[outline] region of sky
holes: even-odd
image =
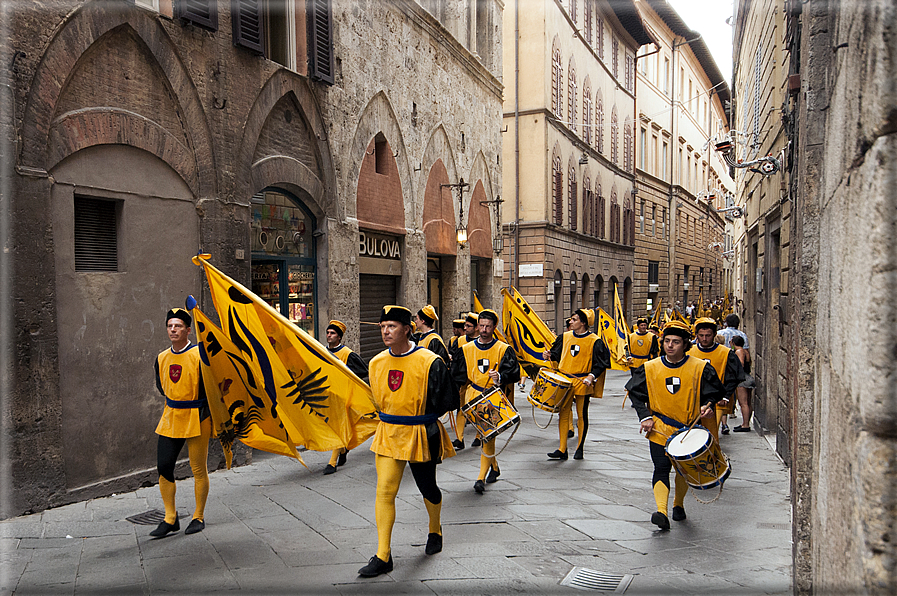
[[[733,14],[733,0],[668,0],[668,2],[691,29],[701,34],[725,80],[731,85],[732,69],[732,38],[733,28],[724,21]]]

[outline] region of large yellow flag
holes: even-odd
[[[651,320],[649,326],[656,326],[659,330],[661,323],[660,313],[662,312],[662,298],[660,298],[654,312]]]
[[[701,318],[710,315],[705,313],[704,301],[703,292],[703,288],[701,288],[699,295],[697,310],[694,314],[696,318]]]
[[[503,301],[502,316],[506,341],[514,350],[523,369],[530,378],[535,378],[539,369],[550,364],[543,359],[542,352],[551,348],[556,336],[538,316],[514,287],[509,291],[503,288],[501,292],[504,297]]]
[[[370,387],[350,371],[344,364],[311,336],[291,323],[263,300],[207,262],[207,255],[193,258],[194,263],[204,268],[212,296],[225,336],[230,340],[254,372],[252,380],[270,401],[269,414],[283,425],[290,440],[311,450],[328,451],[341,447],[354,448],[371,436],[376,429],[378,409],[374,403]],[[256,407],[266,407],[267,403],[252,397]]]
[[[620,341],[615,321],[608,313],[601,308],[596,309],[598,329],[597,333],[603,340],[609,349],[611,356],[611,370],[629,370],[628,364],[626,364],[626,354],[624,346],[628,346],[628,341],[624,342]]]
[[[477,313],[481,312],[486,309],[479,299],[476,290],[474,290],[474,308]],[[509,343],[506,338],[502,330],[502,326],[500,322],[494,332],[495,336],[500,340],[505,343]]]
[[[629,333],[629,328],[626,322],[625,315],[619,296],[617,286],[615,283],[614,304],[614,319],[618,344],[622,347],[623,358],[615,363],[621,368],[611,367],[620,370],[628,370],[629,366],[628,362],[630,354],[628,345]]]
[[[278,418],[271,415],[273,405],[266,394],[255,380],[258,375],[256,363],[246,360],[245,356],[215,324],[197,307],[195,299],[191,295],[187,300],[187,306],[193,317],[199,345],[203,381],[211,413],[213,432],[219,439],[226,457],[227,468],[231,468],[233,443],[236,438],[250,447],[272,453],[295,457],[305,465]]]

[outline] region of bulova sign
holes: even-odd
[[[385,235],[362,231],[359,234],[359,256],[364,257],[383,259],[401,260],[401,245],[398,238]]]

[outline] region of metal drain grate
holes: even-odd
[[[581,567],[574,567],[559,584],[581,590],[591,590],[616,594],[623,594],[628,588],[634,576],[630,574],[622,575],[617,575],[605,573]]]
[[[140,525],[157,525],[164,520],[164,512],[154,509],[125,518],[129,522]],[[179,518],[186,517],[186,514],[179,514]]]
[[[757,523],[757,527],[761,529],[773,529],[786,530],[790,529],[790,524],[784,523],[777,523],[761,522]]]

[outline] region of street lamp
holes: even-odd
[[[458,223],[456,229],[456,241],[462,246],[468,241],[468,232],[467,227],[463,221],[463,191],[470,186],[461,177],[457,184],[441,184],[440,187],[443,188],[447,187],[453,189],[457,189],[459,194],[459,214]]]

